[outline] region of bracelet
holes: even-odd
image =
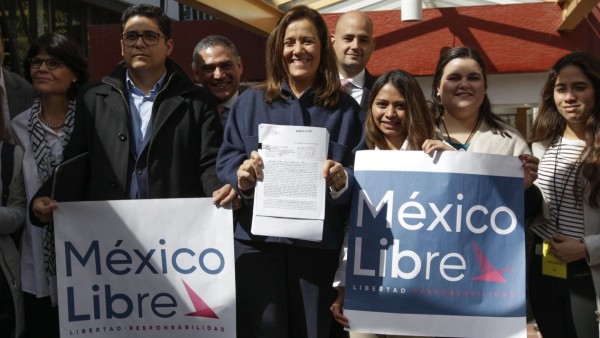
[[[238,188],[238,192],[239,191],[241,197],[248,200],[249,199],[253,199],[254,197],[254,188],[244,191]]]
[[[590,259],[590,257],[588,249],[586,245],[583,237],[579,239],[580,243],[582,243],[584,246],[586,259],[589,263]]]

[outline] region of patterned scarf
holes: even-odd
[[[61,162],[62,158],[55,158],[45,137],[45,129],[38,117],[42,109],[40,98],[37,98],[32,106],[28,126],[29,135],[35,160],[37,164],[38,173],[43,183],[51,176],[53,168]],[[44,259],[46,274],[49,280],[55,279],[56,274],[55,254],[54,241],[54,232],[53,225],[51,222],[44,230]],[[64,124],[64,137],[61,141],[63,150],[69,140],[73,128],[75,112],[75,100],[71,100],[68,105],[66,118]]]

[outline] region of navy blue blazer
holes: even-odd
[[[224,139],[217,158],[217,174],[222,181],[237,187],[237,171],[244,160],[250,157],[251,152],[258,149],[258,124],[263,123],[281,125],[295,125],[323,127],[329,131],[330,135],[328,158],[341,163],[347,168],[353,161],[353,150],[360,140],[362,127],[358,118],[360,108],[354,99],[346,93],[341,93],[338,107],[329,109],[315,104],[313,90],[310,89],[297,99],[287,85],[284,84],[282,92],[286,99],[280,99],[268,105],[265,101],[265,92],[261,89],[248,89],[237,99],[231,111],[224,135]],[[342,245],[344,223],[347,218],[348,206],[352,192],[352,185],[337,201],[327,196],[323,238],[322,242],[312,242],[287,238],[256,236],[251,234],[252,208],[252,200],[244,201],[235,226],[235,238],[243,240],[284,243],[304,246],[337,249]],[[353,177],[349,177],[349,185],[354,183]]]

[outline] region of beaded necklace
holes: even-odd
[[[46,121],[42,116],[41,110],[38,114],[38,118],[42,124],[54,130],[57,130],[63,128],[65,125],[63,121],[63,123],[58,125],[56,124],[52,124]]]

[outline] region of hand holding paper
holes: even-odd
[[[244,161],[237,172],[238,188],[243,191],[247,191],[254,188],[256,185],[258,180],[261,180],[263,175],[262,170],[263,162],[258,152],[256,151],[252,151],[250,158]]]
[[[326,180],[327,186],[331,188],[335,191],[339,191],[345,186],[346,182],[346,174],[344,170],[342,165],[338,162],[331,160],[326,160],[323,169],[323,176]]]

